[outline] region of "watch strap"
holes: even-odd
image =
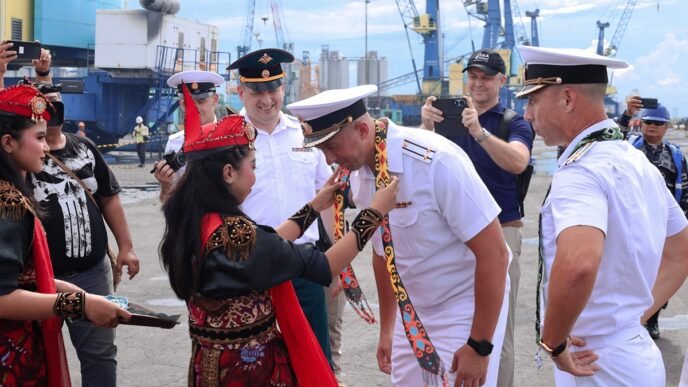
[[[474,349],[477,354],[481,356],[488,356],[492,353],[493,347],[494,347],[492,343],[486,340],[481,341],[477,341],[471,337],[468,337],[467,344],[473,349]]]
[[[568,340],[567,338],[564,342],[557,346],[553,348],[551,348],[546,344],[542,341],[540,341],[540,346],[548,353],[549,353],[552,358],[555,358],[563,352],[565,351],[565,350],[568,346]]]

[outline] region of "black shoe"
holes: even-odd
[[[138,167],[143,168],[144,166],[144,164],[139,164]]]
[[[658,325],[659,324],[655,321],[656,322],[649,322],[644,325],[648,332],[651,338],[654,340],[658,339],[660,337],[660,333]]]

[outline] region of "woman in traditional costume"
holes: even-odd
[[[395,207],[397,180],[377,193],[370,208],[363,210],[352,223],[352,231],[324,253],[309,244],[292,244],[317,217],[318,212],[332,205],[334,193],[341,185],[335,173],[314,199],[276,229],[256,224],[239,208],[255,181],[254,128],[239,115],[231,115],[201,128],[199,116],[188,90],[184,88],[186,111],[184,153],[188,162],[185,173],[164,205],[166,228],[160,249],[162,263],[169,274],[171,285],[177,296],[187,302],[192,350],[188,382],[190,386],[336,386],[336,380],[302,312],[290,281],[299,276],[326,286],[358,253],[377,229],[385,214]]]
[[[120,320],[129,320],[129,313],[102,297],[86,293],[72,284],[54,279],[45,232],[36,214],[39,210],[26,183],[26,172],[40,172],[48,147],[45,140],[47,122],[50,118],[52,107],[37,89],[29,85],[19,85],[0,90],[0,386],[70,386],[70,381],[61,332],[61,318],[87,318],[99,326],[115,327]]]

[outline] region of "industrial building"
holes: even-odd
[[[175,72],[193,69],[213,70],[227,77],[225,69],[230,62],[230,53],[217,51],[219,36],[217,27],[174,16],[180,9],[179,0],[140,0],[141,9],[123,9],[121,0],[0,0],[0,40],[10,39],[28,41],[39,40],[43,48],[50,50],[52,55],[52,76],[55,83],[67,83],[72,86],[70,90],[62,89],[65,106],[65,131],[75,131],[77,121],[85,121],[90,138],[100,144],[113,144],[131,131],[135,117],[142,116],[153,131],[168,127],[175,119],[174,114],[178,106],[176,91],[167,87],[165,80]],[[25,76],[34,76],[30,62],[10,62],[10,70],[6,76],[6,84],[13,84]],[[161,143],[166,139],[153,136]]]

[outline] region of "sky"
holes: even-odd
[[[636,0],[637,2],[616,55],[630,64],[628,69],[615,71],[611,79],[618,91],[617,98],[620,102],[628,95],[638,93],[642,96],[658,98],[661,103],[668,107],[673,117],[688,117],[688,30],[685,19],[688,14],[688,0]],[[298,57],[308,50],[314,63],[319,59],[322,45],[328,45],[330,50],[337,50],[345,57],[364,57],[366,34],[366,1],[326,0],[277,0],[282,9],[282,23],[290,41],[294,42],[294,53]],[[540,16],[538,23],[540,46],[547,47],[595,48],[597,38],[596,21],[610,22],[611,26],[605,30],[606,40],[610,40],[618,27],[620,16],[628,0],[519,0],[518,4],[526,32],[530,35],[530,19],[525,17],[525,12],[540,9]],[[369,0],[367,7],[367,43],[369,51],[377,50],[378,56],[387,58],[389,78],[412,72],[413,68],[402,21],[395,0]],[[220,30],[220,51],[231,51],[233,61],[245,27],[245,17],[248,0],[180,0],[181,10],[177,16],[218,26]],[[482,43],[483,21],[467,16],[463,0],[440,0],[440,19],[444,36],[445,58],[458,57],[471,52],[474,45],[478,49]],[[254,32],[259,32],[263,47],[275,47],[276,43],[270,6],[275,0],[256,0]],[[420,36],[411,31],[411,44],[415,61],[421,67],[423,62],[423,45]],[[415,82],[391,90],[392,94],[411,94],[416,92]],[[425,1],[415,1],[418,12],[424,13]],[[254,37],[251,50],[259,49],[258,43]],[[138,2],[131,0],[130,8],[138,7]],[[268,15],[267,23],[260,19]]]

